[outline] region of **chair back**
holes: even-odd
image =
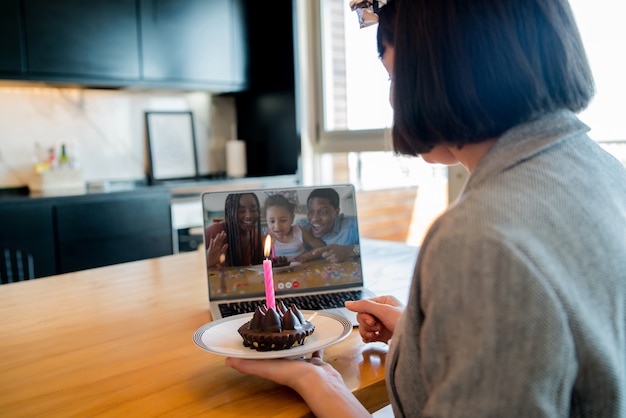
[[[29,252],[21,249],[7,248],[0,248],[0,284],[5,284],[34,279],[34,258]]]

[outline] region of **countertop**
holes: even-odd
[[[35,199],[58,199],[117,193],[165,190],[169,190],[173,199],[197,198],[205,191],[214,191],[236,189],[276,187],[293,187],[298,185],[298,179],[296,175],[286,175],[282,176],[250,177],[233,179],[220,177],[194,180],[184,180],[163,182],[151,184],[146,180],[114,180],[88,183],[86,188],[80,189],[60,189],[48,192],[31,192],[27,186],[10,188],[0,189],[0,203],[13,202],[22,202]]]

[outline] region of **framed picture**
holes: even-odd
[[[173,111],[169,112],[157,111],[145,112],[145,118],[149,152],[150,168],[149,176],[152,182],[168,180],[193,179],[198,176],[198,164],[192,111]]]

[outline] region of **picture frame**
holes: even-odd
[[[149,155],[149,179],[152,183],[162,181],[175,180],[194,179],[198,178],[198,167],[196,143],[192,111],[144,111]]]

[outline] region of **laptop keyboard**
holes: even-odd
[[[363,292],[359,290],[348,291],[333,293],[286,297],[276,298],[277,303],[281,301],[287,306],[294,304],[301,310],[319,310],[344,307],[344,301],[358,300],[363,298]],[[261,306],[265,303],[265,299],[258,300],[219,304],[219,308],[223,318],[224,317],[245,313],[250,313],[255,311],[257,306]]]

